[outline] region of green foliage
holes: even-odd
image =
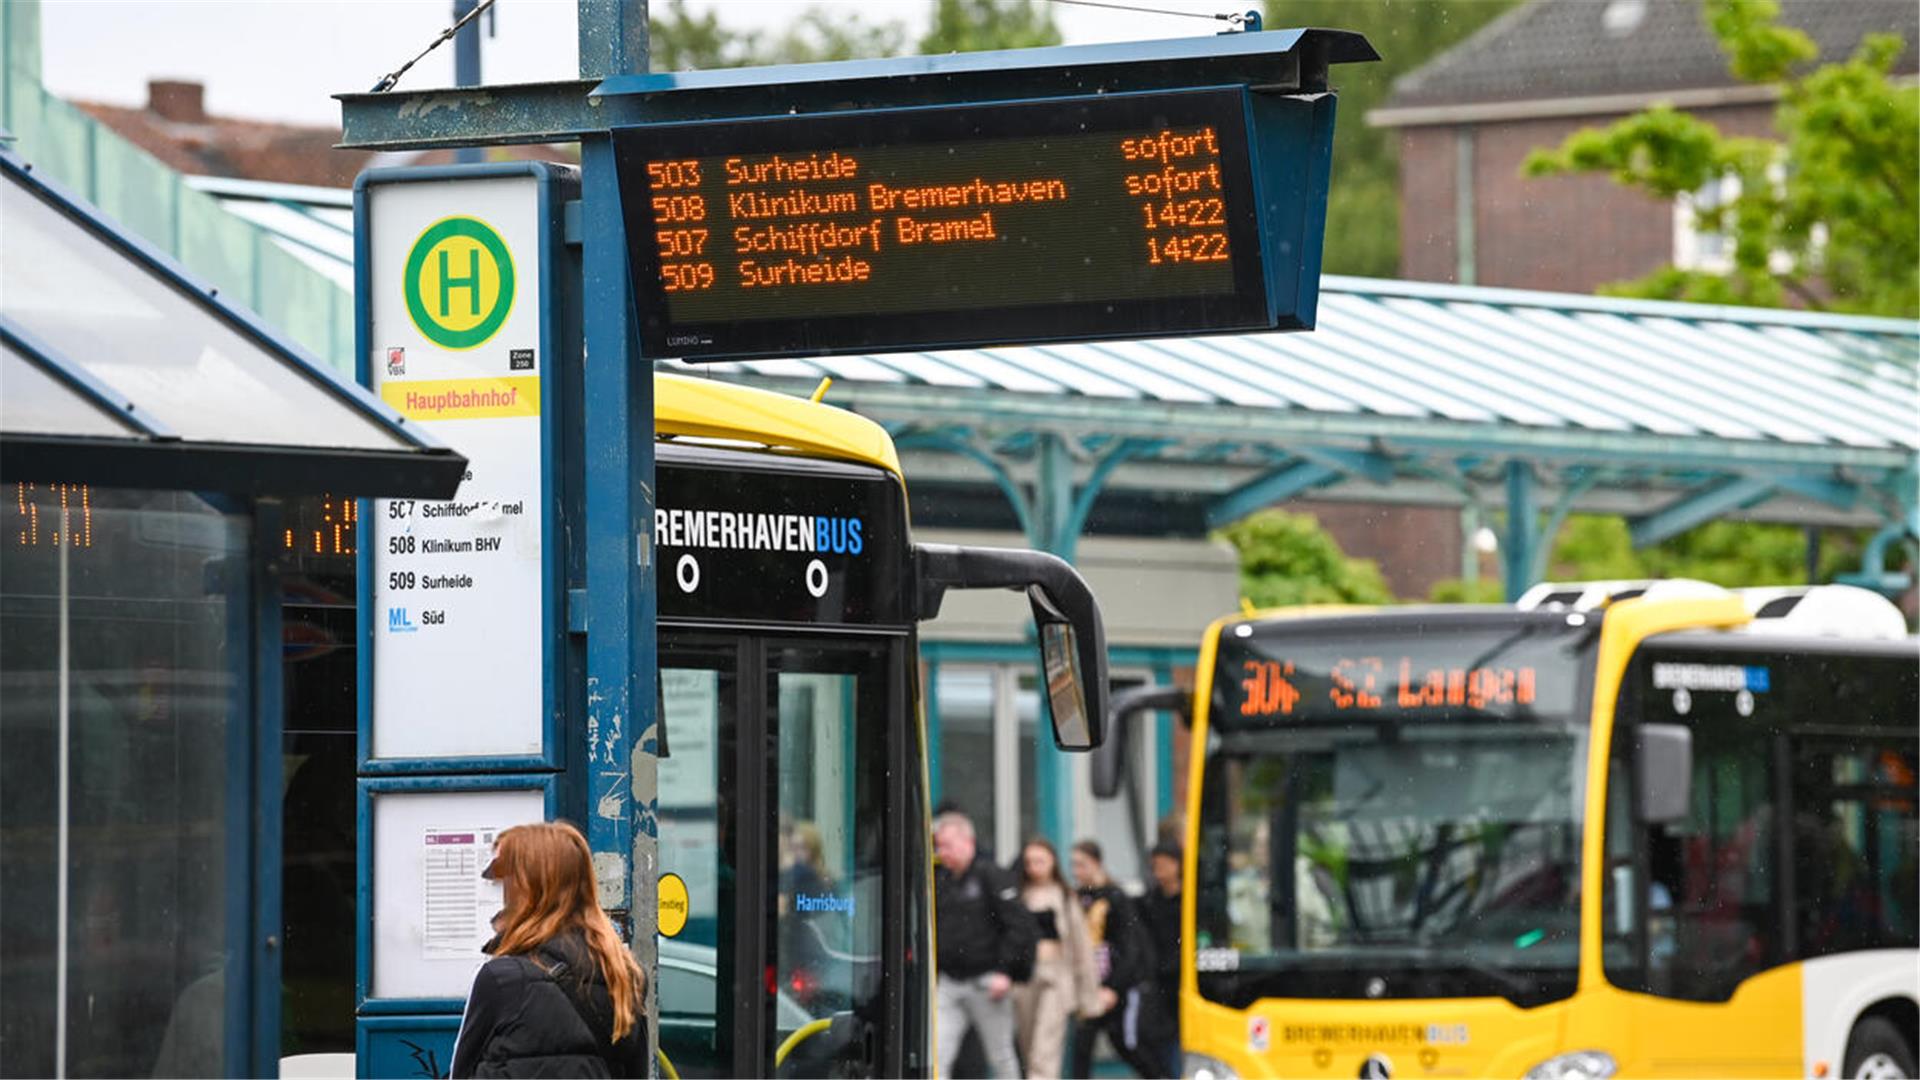
[[[1807,580],[1806,534],[1800,526],[1716,520],[1644,549],[1633,549],[1626,519],[1605,515],[1573,515],[1564,523],[1555,542],[1548,575],[1551,580],[1586,580],[1692,578],[1730,587],[1804,584]],[[1815,581],[1830,584],[1841,574],[1857,569],[1869,534],[1860,530],[1823,529]],[[1498,578],[1483,578],[1473,583],[1451,578],[1434,584],[1428,599],[1444,603],[1504,603],[1504,590]]]
[[[1399,259],[1399,132],[1367,125],[1364,115],[1385,103],[1394,80],[1416,68],[1514,6],[1517,0],[1266,0],[1263,25],[1271,29],[1314,27],[1355,31],[1364,34],[1382,57],[1381,62],[1335,65],[1330,77],[1339,95],[1324,264],[1326,272],[1386,277],[1397,275]]]
[[[677,71],[840,60],[898,55],[905,47],[906,29],[896,21],[869,22],[852,13],[808,9],[778,34],[770,36],[762,30],[737,30],[723,24],[712,9],[699,14],[688,10],[684,0],[673,0],[650,8],[650,63],[654,70]]]
[[[1662,104],[1603,128],[1577,131],[1556,148],[1536,150],[1524,165],[1529,176],[1598,171],[1664,199],[1695,191],[1721,176],[1738,180],[1738,195],[1696,212],[1696,228],[1733,239],[1732,269],[1725,275],[1668,267],[1637,281],[1608,287],[1614,294],[1777,307],[1791,298],[1808,307],[1904,317],[1920,316],[1920,85],[1889,77],[1904,44],[1897,35],[1868,35],[1850,58],[1797,73],[1817,52],[1804,33],[1778,26],[1775,0],[1705,0],[1707,17],[1738,78],[1783,84],[1775,121],[1780,141],[1726,136],[1702,120]]]
[[[1729,56],[1731,71],[1736,77],[1749,82],[1777,82],[1789,78],[1793,66],[1816,59],[1818,48],[1809,37],[1799,30],[1776,25],[1778,6],[1775,0],[1716,0],[1706,8],[1709,26]]]
[[[656,70],[695,70],[790,63],[806,63],[900,55],[907,50],[907,28],[897,20],[868,21],[849,11],[809,8],[777,35],[762,30],[738,30],[723,24],[713,10],[696,13],[688,9],[684,0],[653,5],[650,22],[652,67]],[[939,0],[931,25],[916,47],[923,54],[1027,47],[1058,44],[1061,40],[1049,9],[1031,0]]]
[[[1691,578],[1731,587],[1801,584],[1806,582],[1806,535],[1799,526],[1717,520],[1636,552],[1631,546],[1628,525],[1621,517],[1574,515],[1563,528],[1553,551],[1552,576],[1572,580],[1627,578]],[[1857,530],[1823,529],[1817,582],[1832,582],[1838,574],[1857,568],[1867,535]]]
[[[1216,535],[1232,544],[1239,554],[1242,595],[1259,607],[1277,607],[1310,604],[1386,604],[1394,599],[1374,561],[1349,558],[1311,515],[1265,509],[1226,527]]]
[[[931,25],[918,44],[918,53],[933,54],[1060,45],[1062,39],[1048,6],[1030,0],[938,0]]]
[[[1433,603],[1461,603],[1496,604],[1505,602],[1505,595],[1502,583],[1498,578],[1483,577],[1473,581],[1457,578],[1436,581],[1430,590],[1428,598]]]

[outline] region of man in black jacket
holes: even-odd
[[[1182,952],[1181,922],[1182,851],[1179,844],[1163,839],[1151,851],[1149,864],[1152,881],[1142,901],[1144,918],[1153,940],[1155,956],[1152,1005],[1153,1035],[1172,1075],[1177,1075],[1179,1066],[1179,977]]]
[[[1117,1054],[1142,1078],[1165,1076],[1167,1055],[1156,1034],[1149,1012],[1155,961],[1152,942],[1137,903],[1108,877],[1099,843],[1087,838],[1073,845],[1071,865],[1102,980],[1100,999],[1104,1010],[1098,1017],[1085,1018],[1075,1029],[1071,1054],[1072,1076],[1090,1077],[1095,1037],[1104,1031]]]
[[[950,1075],[962,1041],[969,1026],[979,1035],[993,1076],[1014,1079],[1021,1075],[1014,1044],[1015,1022],[1010,990],[1013,983],[1030,977],[1037,945],[1037,926],[1020,898],[1016,883],[989,859],[976,857],[975,833],[970,819],[960,812],[946,812],[934,819],[934,845],[939,864],[935,872],[938,1056],[941,1076]]]

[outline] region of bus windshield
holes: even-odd
[[[1236,1008],[1262,998],[1411,998],[1497,996],[1528,1006],[1571,995],[1577,974],[1579,857],[1585,761],[1584,659],[1595,628],[1586,620],[1501,613],[1498,619],[1452,616],[1444,624],[1388,615],[1359,624],[1246,625],[1228,628],[1218,652],[1201,802],[1195,963],[1203,996]]]

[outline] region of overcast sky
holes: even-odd
[[[452,0],[43,0],[43,76],[49,89],[63,98],[129,105],[144,104],[149,78],[184,78],[205,83],[209,111],[222,115],[316,123],[338,123],[334,92],[363,91],[418,52],[450,23]],[[577,77],[575,0],[497,0],[497,35],[483,41],[483,73],[488,83],[539,81]],[[869,20],[897,19],[919,33],[934,8],[930,0],[692,0],[690,7],[717,10],[725,23],[776,29],[812,5],[856,11]],[[1222,25],[1191,18],[1086,8],[1055,3],[1055,18],[1069,44],[1208,35]],[[453,48],[450,42],[416,65],[401,82],[401,89],[444,86],[452,83]],[[1251,4],[1189,0],[1121,0],[1126,3],[1206,14],[1243,10]]]

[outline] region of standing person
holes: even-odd
[[[938,1061],[941,1075],[951,1075],[964,1035],[970,1026],[979,1036],[991,1071],[997,1078],[1018,1078],[1021,1074],[1015,1051],[1015,1025],[1011,992],[1014,982],[1027,980],[1033,968],[1037,932],[1033,918],[1019,899],[1017,883],[988,859],[976,857],[975,831],[966,814],[951,810],[935,818],[933,829],[935,853],[939,863],[935,873]]]
[[[493,956],[476,975],[462,1019],[449,1075],[453,1078],[525,1076],[646,1077],[650,1063],[644,1010],[645,978],[601,908],[588,845],[579,831],[567,823],[539,823],[512,827],[499,835],[493,859],[482,875],[502,882],[506,907],[495,918],[496,937],[483,949]]]
[[[1072,1071],[1076,1077],[1090,1077],[1095,1038],[1103,1031],[1119,1056],[1142,1078],[1165,1076],[1164,1056],[1157,1051],[1144,1015],[1150,995],[1153,966],[1152,942],[1135,902],[1108,877],[1099,843],[1088,839],[1075,843],[1070,860],[1100,980],[1095,1011],[1075,1031],[1072,1050]]]
[[[1014,1000],[1020,1054],[1029,1078],[1059,1078],[1069,1015],[1093,1016],[1101,1012],[1098,995],[1099,983],[1091,943],[1077,896],[1066,883],[1055,848],[1044,838],[1033,838],[1023,848],[1020,872],[1021,900],[1037,921],[1038,943],[1032,979],[1015,987]]]
[[[1145,919],[1153,941],[1154,953],[1152,1018],[1154,1039],[1171,1075],[1178,1075],[1180,1048],[1179,1015],[1179,976],[1182,944],[1181,935],[1182,849],[1172,841],[1162,840],[1151,850],[1150,863],[1152,886],[1142,900]]]

